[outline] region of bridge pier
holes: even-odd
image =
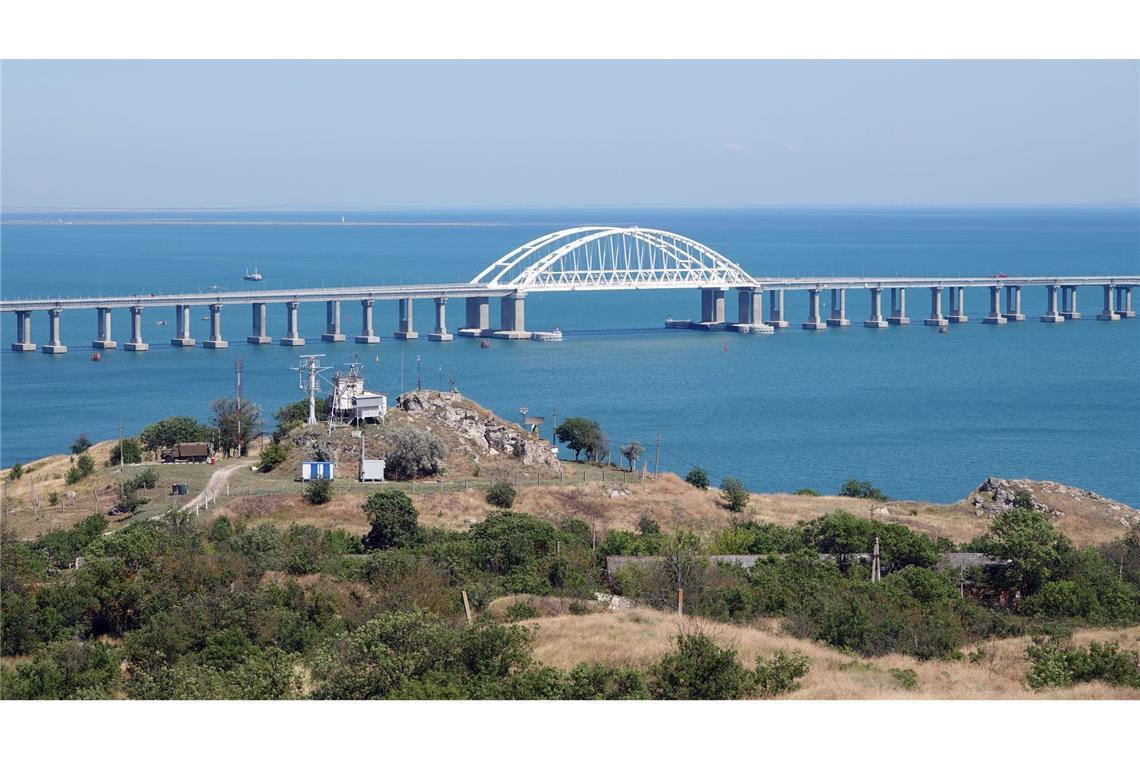
[[[492,337],[503,339],[529,339],[532,335],[525,330],[525,300],[526,294],[521,291],[501,297],[500,322],[500,330],[493,332]]]
[[[126,351],[141,352],[149,350],[149,345],[143,341],[141,320],[143,310],[141,306],[132,306],[129,308],[131,316],[131,339],[123,345]]]
[[[280,341],[280,345],[287,346],[301,346],[305,345],[305,339],[299,336],[298,322],[299,302],[293,301],[286,303],[287,310],[286,315],[286,335]]]
[[[434,299],[435,307],[435,328],[433,332],[428,335],[429,341],[442,342],[447,342],[453,340],[453,335],[447,332],[446,323],[446,309],[447,297],[438,297]]]
[[[1103,285],[1104,295],[1103,311],[1097,315],[1097,320],[1104,321],[1116,321],[1120,319],[1120,315],[1115,311],[1113,301],[1114,285]]]
[[[698,329],[709,330],[721,330],[726,329],[725,310],[725,290],[721,288],[701,288],[701,315],[699,323],[689,325]]]
[[[247,336],[247,343],[257,345],[264,345],[272,343],[272,338],[267,335],[266,304],[262,303],[253,303],[251,307],[251,335]]]
[[[1065,317],[1058,311],[1058,286],[1051,284],[1046,286],[1047,290],[1047,309],[1045,314],[1041,316],[1040,321],[1047,323],[1064,323]]]
[[[371,299],[361,299],[362,313],[362,323],[361,334],[355,337],[355,342],[362,344],[373,344],[381,342],[379,337],[375,335],[373,328],[373,309],[374,301]]]
[[[1075,320],[1080,319],[1081,315],[1077,308],[1077,286],[1068,285],[1062,287],[1062,305],[1060,314],[1068,320]]]
[[[846,288],[831,288],[831,316],[826,322],[828,326],[848,326],[850,322],[845,315],[845,300]]]
[[[864,321],[864,326],[870,328],[884,328],[888,326],[888,322],[882,318],[882,287],[871,287],[869,289],[871,297],[871,308],[869,318]],[[892,288],[892,305],[894,305],[896,289]],[[899,324],[905,324],[908,322],[900,322]]]
[[[414,302],[412,298],[401,298],[399,301],[399,329],[393,334],[396,339],[405,340],[414,340],[418,339],[418,333],[414,331],[413,312],[413,306]]]
[[[31,342],[31,311],[25,310],[15,312],[16,320],[16,341],[11,345],[11,349],[16,352],[34,352],[37,345]]]
[[[950,323],[960,324],[968,322],[968,317],[965,312],[964,305],[965,288],[960,286],[955,286],[950,288],[950,313],[947,318]]]
[[[769,300],[769,317],[767,324],[777,329],[789,328],[789,322],[784,319],[784,290],[781,289],[768,290]]]
[[[1117,286],[1116,291],[1116,298],[1117,302],[1115,312],[1122,318],[1135,318],[1135,313],[1132,308],[1131,295],[1131,286]]]
[[[925,325],[942,327],[948,325],[948,320],[943,317],[941,309],[941,301],[942,287],[938,286],[934,286],[930,288],[931,294],[931,312],[929,317],[923,321]]]
[[[221,325],[221,316],[222,304],[219,303],[209,304],[210,312],[210,337],[202,343],[204,347],[210,349],[224,349],[228,348],[228,342],[222,338]]]
[[[66,353],[69,348],[60,341],[60,319],[61,309],[56,308],[48,310],[49,318],[49,342],[41,347],[42,352],[48,354],[59,354]]]
[[[886,322],[891,325],[910,325],[910,320],[906,315],[906,292],[905,288],[892,287],[891,289],[891,312]]]
[[[97,339],[92,342],[93,347],[99,349],[115,349],[118,343],[111,338],[111,309],[108,307],[97,307]]]
[[[808,320],[801,324],[802,329],[815,330],[825,330],[828,326],[820,319],[820,288],[813,288],[808,291],[809,299],[809,311]]]
[[[1007,321],[1014,322],[1025,320],[1025,316],[1021,311],[1021,286],[1006,286],[1006,309],[1003,315]]]
[[[762,322],[763,311],[762,300],[762,292],[759,288],[749,287],[737,288],[738,298],[738,318],[736,322],[727,326],[728,330],[739,331],[744,325],[753,325]]]
[[[321,337],[322,341],[331,342],[341,342],[345,340],[345,335],[341,333],[340,300],[329,300],[326,304],[326,331]]]
[[[464,299],[465,305],[465,325],[457,332],[461,337],[482,337],[490,334],[489,317],[489,298],[485,296],[469,296]]]
[[[983,320],[983,324],[993,324],[997,325],[1006,324],[1007,320],[1001,313],[1001,285],[989,286],[990,296],[990,309],[989,313]]]
[[[171,345],[182,347],[190,347],[195,345],[196,341],[190,337],[190,305],[176,305],[175,329],[176,333],[175,337],[171,339]]]

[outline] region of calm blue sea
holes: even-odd
[[[681,471],[700,463],[716,478],[734,474],[755,490],[836,489],[850,476],[872,481],[893,497],[956,501],[989,474],[1062,480],[1140,506],[1140,320],[1098,324],[1099,288],[1080,291],[1081,322],[1040,324],[1045,293],[1027,289],[1022,298],[1029,321],[997,327],[983,325],[986,292],[967,291],[969,322],[941,335],[919,323],[929,302],[926,292],[910,292],[909,311],[919,324],[878,331],[860,326],[868,307],[864,294],[848,293],[849,328],[814,333],[797,328],[806,314],[806,295],[789,293],[787,308],[794,327],[766,337],[664,330],[664,318],[698,316],[699,293],[680,291],[530,295],[526,323],[532,329],[563,328],[562,344],[493,342],[489,351],[470,340],[430,344],[431,303],[417,303],[416,322],[424,340],[409,345],[389,338],[396,321],[396,303],[377,303],[378,346],[322,343],[323,305],[301,307],[306,347],[249,346],[249,308],[228,307],[222,317],[229,351],[172,348],[173,309],[144,312],[145,355],[106,350],[100,363],[90,362],[95,312],[64,312],[62,331],[68,355],[13,354],[14,318],[5,314],[0,337],[0,459],[5,466],[62,450],[80,433],[106,439],[172,413],[207,417],[210,400],[233,393],[234,361],[244,359],[244,393],[270,412],[301,395],[293,368],[300,353],[327,353],[326,364],[363,360],[369,386],[392,393],[415,386],[418,360],[424,385],[437,387],[453,376],[461,391],[510,419],[524,406],[533,414],[596,417],[616,443],[639,438],[652,456],[655,435],[663,437],[662,467]],[[5,298],[224,289],[466,280],[514,246],[553,229],[580,224],[635,224],[672,230],[710,245],[758,275],[904,274],[923,275],[1140,273],[1140,212],[1136,209],[666,210],[608,209],[348,213],[278,213],[132,212],[68,214],[4,214],[0,290]],[[284,306],[270,306],[269,332],[277,338],[284,331]],[[343,304],[344,333],[358,332],[359,307]],[[114,313],[114,338],[126,340],[129,315]],[[46,341],[46,314],[33,316],[34,341]],[[242,282],[242,273],[256,265],[266,275],[261,284]],[[462,301],[448,305],[451,330],[462,323]],[[194,337],[205,339],[209,324],[193,314]]]

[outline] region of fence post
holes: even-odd
[[[682,588],[678,588],[677,601],[677,613],[679,616],[683,616],[684,594],[683,586]]]
[[[465,590],[461,590],[462,599],[463,601],[466,619],[469,626],[473,624],[473,617],[468,597]]]

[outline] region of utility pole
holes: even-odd
[[[422,390],[421,362],[421,357],[417,354],[416,359],[417,383],[417,391]]]
[[[120,461],[119,472],[122,473],[124,464],[124,455],[123,432],[123,426],[120,419],[118,426],[119,445]]]
[[[654,475],[654,480],[656,480],[658,475],[659,469],[660,452],[661,450],[662,438],[660,433],[658,433],[655,440],[656,448],[655,460]]]
[[[243,363],[242,359],[238,359],[235,363],[236,381],[236,423],[237,453],[239,457],[242,455],[242,432],[241,428],[242,416],[242,377]]]
[[[878,583],[881,579],[880,556],[880,544],[879,537],[876,536],[872,555],[871,578],[871,583]]]

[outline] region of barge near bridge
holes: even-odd
[[[63,311],[94,310],[96,315],[95,349],[115,349],[110,320],[114,309],[128,309],[131,320],[130,339],[122,345],[128,351],[147,351],[142,329],[142,313],[147,307],[175,307],[173,346],[192,347],[197,343],[190,335],[190,311],[195,308],[209,311],[210,337],[202,345],[213,350],[228,348],[220,320],[224,306],[251,306],[250,344],[272,343],[267,330],[267,305],[280,304],[285,306],[284,333],[279,342],[289,347],[306,344],[298,330],[298,314],[302,303],[325,303],[326,325],[321,341],[345,341],[340,315],[342,302],[359,301],[362,317],[357,343],[378,343],[373,321],[375,301],[398,300],[400,317],[392,337],[404,340],[418,339],[412,312],[416,300],[432,300],[436,319],[428,340],[451,341],[445,312],[449,299],[464,298],[465,320],[459,336],[522,339],[536,337],[525,326],[525,299],[528,293],[688,288],[701,290],[700,319],[666,321],[668,327],[755,332],[762,326],[778,329],[790,326],[783,303],[785,291],[808,291],[809,307],[802,329],[818,330],[851,325],[846,311],[847,291],[866,291],[870,307],[863,326],[873,328],[910,324],[906,303],[907,290],[928,289],[931,310],[922,323],[937,327],[966,322],[965,289],[988,288],[989,309],[981,322],[996,325],[1025,320],[1020,296],[1024,287],[1045,287],[1048,309],[1039,319],[1053,324],[1081,318],[1077,305],[1078,287],[1102,289],[1102,305],[1095,318],[1108,322],[1133,317],[1132,288],[1140,285],[1140,275],[1083,276],[875,277],[782,278],[754,277],[726,257],[699,242],[671,232],[633,227],[576,227],[541,236],[509,252],[468,282],[420,285],[370,286],[7,300],[0,301],[0,312],[13,313],[17,324],[13,351],[36,351],[31,335],[32,313],[46,312],[49,322],[49,341],[40,348],[46,354],[64,354],[68,348],[60,340],[60,322]],[[734,321],[726,316],[725,297],[728,290],[737,290],[737,314]],[[491,327],[491,298],[500,300],[498,329]],[[830,314],[820,313],[820,294],[830,290]],[[883,290],[890,291],[890,311],[883,312]],[[763,294],[768,293],[768,318],[764,318]],[[948,292],[949,310],[943,312],[943,290]]]

